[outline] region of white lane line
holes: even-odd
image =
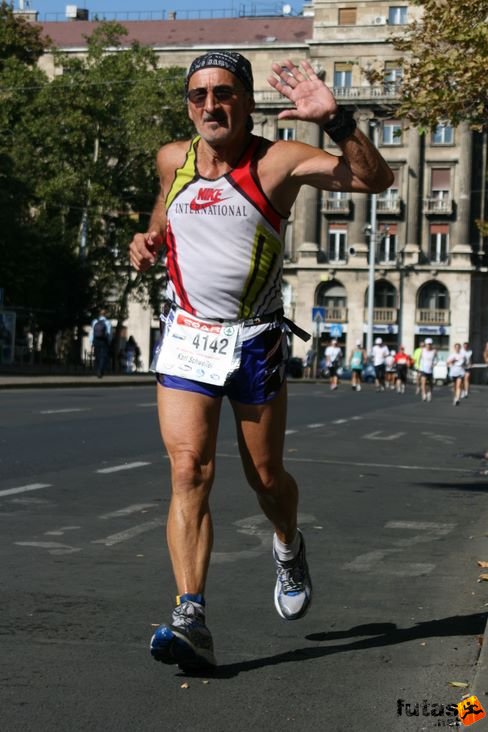
[[[139,407],[155,407],[157,406],[157,402],[155,400],[154,402],[146,403],[140,403],[136,405]]]
[[[39,413],[45,415],[50,414],[55,414],[68,413],[77,412],[88,411],[92,408],[64,408],[62,409],[43,410]]]
[[[158,518],[142,524],[136,525],[127,530],[110,535],[102,539],[92,541],[93,544],[102,544],[108,547],[115,545],[122,542],[127,541],[139,535],[165,525],[166,523],[166,518]]]
[[[67,526],[64,526],[54,530],[44,532],[44,535],[49,536],[62,536],[67,531],[77,530],[81,529],[81,526],[76,526],[71,525]]]
[[[407,433],[402,432],[386,434],[381,431],[375,431],[362,436],[362,439],[375,440],[381,440],[388,441],[398,439]]]
[[[298,431],[297,430],[289,429],[285,431],[285,435],[289,435],[294,434]]]
[[[311,424],[307,425],[306,424],[307,428],[312,429],[319,428],[324,426],[324,423],[315,423]]]
[[[347,419],[336,419],[338,420],[333,420],[332,424],[342,424],[347,422]]]
[[[143,467],[152,464],[149,462],[144,462],[140,461],[142,462],[126,463],[121,465],[115,466],[109,468],[99,469],[95,472],[102,474],[106,474]]]
[[[108,519],[131,515],[131,514],[144,511],[146,509],[155,507],[158,505],[155,503],[142,503],[140,504],[133,504],[128,506],[99,516],[99,519]]]
[[[22,493],[37,490],[44,488],[51,487],[51,484],[33,483],[35,484],[30,484],[14,488],[4,490],[0,491],[0,497]]]
[[[285,461],[291,462],[327,465],[339,465],[349,467],[374,468],[391,470],[396,468],[406,470],[432,472],[471,474],[472,471],[465,468],[455,468],[431,466],[392,464],[352,461],[333,459],[305,458],[287,456]],[[240,460],[240,456],[236,454],[218,453],[217,457],[221,458],[234,459]]]
[[[351,420],[357,421],[358,420],[362,420],[363,418],[363,416],[355,416],[351,417]]]

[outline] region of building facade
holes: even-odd
[[[315,0],[304,5],[302,16],[192,20],[127,21],[128,42],[135,39],[154,47],[162,64],[187,66],[196,54],[215,48],[232,48],[245,54],[253,64],[255,80],[255,132],[271,139],[296,139],[341,154],[331,141],[316,125],[276,119],[285,102],[266,82],[273,61],[307,58],[333,91],[339,103],[354,112],[359,128],[373,139],[396,175],[393,185],[377,197],[361,194],[322,192],[304,186],[291,213],[285,241],[284,301],[287,315],[314,334],[319,352],[329,337],[336,336],[348,355],[358,339],[364,342],[379,335],[393,350],[403,344],[410,353],[426,335],[430,336],[439,350],[447,353],[455,342],[469,341],[473,345],[475,360],[479,360],[488,334],[485,251],[475,220],[482,216],[486,199],[486,140],[463,124],[455,128],[446,123],[425,136],[395,115],[403,61],[388,39],[421,15],[422,9],[407,2],[367,0]],[[65,53],[84,54],[84,39],[96,24],[84,19],[70,22],[43,24],[45,31]],[[144,365],[148,365],[151,333],[158,325],[150,311],[134,303],[127,326],[142,348]],[[369,84],[367,73],[373,69],[387,72],[382,86]],[[293,342],[294,355],[303,356],[308,346],[300,341]],[[368,306],[368,287],[374,281],[373,320]],[[48,53],[40,62],[49,73],[54,69]]]

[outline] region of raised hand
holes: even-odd
[[[272,70],[277,75],[268,77],[268,83],[294,104],[294,109],[283,110],[278,116],[279,119],[297,119],[316,123],[322,125],[329,121],[336,113],[338,108],[335,98],[329,88],[319,78],[308,61],[304,60],[300,61],[301,69],[288,59],[281,64],[276,63],[272,64]]]

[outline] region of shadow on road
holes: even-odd
[[[288,663],[295,663],[324,657],[334,654],[389,646],[425,638],[470,635],[475,636],[484,634],[488,613],[478,613],[465,616],[455,616],[422,622],[408,628],[398,628],[395,623],[374,623],[356,626],[346,630],[320,632],[307,635],[306,640],[323,643],[361,636],[361,639],[346,643],[299,648],[274,655],[219,666],[209,674],[212,678],[223,679],[234,677],[241,673],[256,670],[260,668]],[[196,674],[183,674],[187,676]]]

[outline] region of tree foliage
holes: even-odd
[[[130,292],[142,298],[149,292],[156,310],[163,268],[154,268],[148,291],[128,265],[128,245],[135,231],[144,230],[159,187],[155,167],[156,152],[164,142],[191,134],[183,94],[183,69],[159,69],[154,51],[134,43],[130,48],[122,47],[126,29],[113,22],[100,24],[87,42],[87,55],[81,58],[55,53],[57,73],[52,80],[31,64],[35,57],[18,58],[14,32],[8,46],[0,31],[0,58],[3,48],[10,50],[0,71],[0,254],[3,264],[0,286],[5,288],[7,304],[24,304],[30,308],[49,311],[51,329],[84,324],[97,309],[108,306],[120,323],[127,315],[127,303]],[[17,25],[19,45],[25,30],[23,22]]]
[[[446,120],[455,125],[467,120],[474,129],[480,130],[487,127],[488,117],[488,19],[488,0],[410,0],[413,4],[423,6],[423,17],[409,26],[405,35],[393,37],[393,46],[404,54],[404,76],[401,87],[401,104],[396,113],[417,125],[431,128]],[[376,74],[376,81],[380,77],[384,79],[384,75]]]

